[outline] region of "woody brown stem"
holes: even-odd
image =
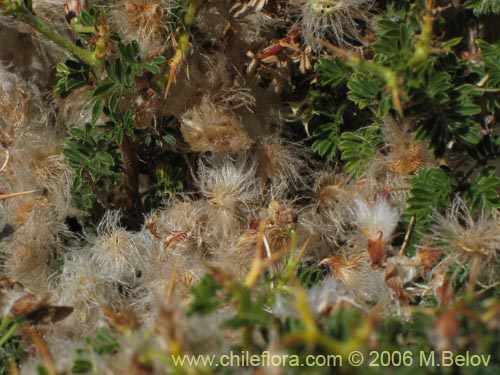
[[[128,198],[127,203],[127,208],[130,209],[134,208],[139,198],[139,184],[137,167],[138,161],[131,141],[129,136],[125,135],[124,136],[120,149],[124,163],[125,172],[126,176],[126,184],[125,186]]]

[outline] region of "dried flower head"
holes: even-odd
[[[382,296],[387,294],[387,289],[384,284],[384,279],[383,272],[378,269],[374,269],[370,267],[370,259],[367,253],[355,250],[357,249],[350,249],[344,254],[335,255],[322,261],[321,263],[328,265],[333,275],[341,281],[353,296],[363,301],[373,301],[378,300]]]
[[[324,207],[337,206],[345,202],[349,202],[352,195],[352,187],[349,186],[350,178],[349,176],[329,170],[319,172],[315,175],[315,179],[313,187],[314,197],[315,201],[317,201],[319,207]]]
[[[393,173],[404,176],[414,173],[423,166],[430,163],[433,159],[431,153],[427,151],[423,143],[414,139],[414,135],[410,130],[411,123],[398,121],[390,116],[384,119],[384,125],[382,129],[386,146],[386,153],[378,158],[383,166]]]
[[[340,279],[350,290],[355,289],[366,276],[369,271],[369,263],[370,261],[365,252],[359,252],[354,254],[353,254],[348,258],[342,255],[335,255],[322,261],[321,264],[327,264],[334,275]]]
[[[197,182],[199,189],[203,196],[207,198],[208,205],[205,214],[211,223],[210,230],[206,231],[219,240],[216,233],[226,238],[229,233],[235,233],[239,228],[239,223],[243,216],[244,212],[248,210],[251,204],[255,203],[258,197],[259,193],[256,182],[256,170],[255,165],[247,160],[245,156],[233,160],[226,156],[216,155],[209,159],[200,159]]]
[[[139,44],[141,55],[146,59],[160,54],[164,51],[166,43],[164,41],[163,34],[165,27],[163,20],[163,10],[158,2],[147,0],[129,0],[122,3],[112,14],[111,20],[116,29],[124,42],[129,42],[135,39]]]
[[[164,247],[170,247],[169,238],[183,233],[186,241],[198,236],[202,228],[200,223],[203,219],[204,214],[203,209],[203,202],[192,200],[188,195],[180,195],[175,197],[171,197],[167,200],[165,209],[152,213],[149,219],[146,220],[145,229],[151,233],[154,238],[162,241]]]
[[[403,175],[408,175],[416,171],[422,164],[422,149],[419,144],[411,139],[403,139],[395,145],[385,159],[385,163],[390,171]]]
[[[276,198],[279,198],[291,190],[299,188],[303,183],[303,170],[305,166],[304,159],[299,156],[306,153],[297,145],[289,144],[276,137],[267,137],[260,141],[257,150],[257,160],[259,167],[259,173],[264,182],[269,181],[271,195]]]
[[[312,188],[313,202],[301,215],[301,224],[308,230],[316,235],[328,246],[336,246],[344,240],[344,236],[349,225],[353,220],[353,212],[351,207],[353,203],[353,192],[354,186],[350,184],[350,178],[342,174],[337,174],[331,170],[325,170],[314,174],[314,184]]]
[[[487,217],[482,214],[474,218],[468,207],[458,196],[453,202],[451,207],[445,215],[435,214],[435,220],[436,224],[433,230],[434,237],[441,251],[447,255],[436,267],[437,272],[446,271],[454,262],[470,271],[469,287],[474,288],[477,281],[491,281],[498,278],[493,265],[498,265],[500,260],[500,225],[498,219],[494,217]]]
[[[287,227],[296,224],[298,220],[298,216],[296,212],[290,208],[287,207],[283,201],[274,200],[268,205],[269,223],[272,225],[276,225],[280,227]]]
[[[67,234],[65,224],[53,218],[47,210],[39,208],[35,208],[24,224],[15,230],[6,243],[8,245],[4,252],[5,260],[3,267],[3,272],[15,279],[21,281],[30,288],[36,291],[46,291],[48,286],[46,281],[51,271],[52,262],[64,249],[62,245],[62,238]]]
[[[209,201],[214,208],[235,212],[238,207],[245,207],[256,199],[258,195],[255,182],[255,177],[256,169],[254,164],[248,162],[242,157],[235,160],[222,156],[215,156],[210,159],[200,160],[198,174],[197,184],[201,192]]]
[[[355,41],[360,41],[360,34],[358,30],[359,26],[357,21],[364,18],[364,14],[370,7],[373,1],[371,0],[307,0],[302,2],[302,17],[300,21],[303,37],[307,44],[317,51],[321,49],[321,45],[320,40],[326,39],[330,39],[339,44],[349,44]]]
[[[5,273],[10,276],[23,281],[25,283],[30,286],[36,286],[45,289],[43,285],[48,277],[50,272],[48,264],[51,249],[46,245],[42,247],[37,246],[33,240],[24,242],[11,247],[13,252],[4,264]]]
[[[201,104],[187,111],[181,118],[181,132],[185,140],[190,144],[192,151],[203,152],[209,151],[220,152],[235,152],[249,149],[252,143],[252,140],[244,129],[240,120],[232,113],[228,110],[221,107],[212,102],[208,97],[205,97]]]

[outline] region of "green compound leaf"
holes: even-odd
[[[321,76],[320,83],[322,86],[327,87],[334,89],[346,83],[351,73],[351,69],[344,64],[340,59],[336,58],[332,60],[324,58],[320,58],[318,63],[315,67]]]
[[[478,176],[475,181],[471,184],[470,189],[467,193],[466,196],[476,211],[480,211],[484,210],[488,211],[493,208],[497,209],[500,208],[500,177],[497,176],[495,168],[491,167],[492,168],[485,168]]]
[[[66,98],[69,94],[78,88],[90,84],[88,68],[79,62],[68,58],[57,64],[56,71],[56,76],[58,81],[54,89],[55,93],[62,98]]]
[[[410,196],[407,201],[408,207],[406,214],[415,215],[417,221],[427,221],[431,219],[432,213],[442,207],[451,205],[452,193],[457,184],[454,177],[442,169],[436,168],[427,168],[420,171],[416,176],[411,179],[411,185]]]
[[[467,9],[471,9],[473,13],[477,16],[493,14],[500,14],[500,1],[496,0],[466,0],[464,5]]]
[[[312,150],[318,153],[320,156],[325,157],[329,160],[332,160],[336,155],[340,141],[340,124],[335,122],[331,122],[323,125],[312,134],[321,138],[314,142],[312,146]]]
[[[376,153],[376,151],[383,143],[383,139],[377,126],[373,125],[373,126],[359,130],[355,132],[344,132],[340,137],[339,149],[341,150],[341,159],[347,162],[345,166],[346,170],[354,177],[359,177],[368,167],[371,160]]]
[[[349,88],[348,97],[351,100],[361,109],[365,108],[371,105],[375,105],[381,92],[385,88],[385,84],[383,80],[372,72],[361,67],[357,72],[353,74],[346,86]]]

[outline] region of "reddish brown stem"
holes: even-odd
[[[265,49],[265,51],[257,57],[258,59],[262,60],[268,57],[277,55],[278,54],[286,48],[282,45],[289,43],[294,40],[298,37],[299,33],[297,30],[291,32],[288,36],[284,38],[277,43]]]

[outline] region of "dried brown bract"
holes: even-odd
[[[57,306],[49,303],[50,295],[36,295],[19,282],[8,278],[4,276],[0,276],[0,309],[5,315],[15,319],[24,319],[29,321],[34,324],[54,323],[64,319],[72,313],[73,308],[68,306]]]
[[[67,0],[65,4],[64,5],[65,17],[67,22],[71,24],[72,20],[79,17],[82,11],[83,10],[87,10],[88,8],[88,1],[86,0]]]
[[[404,287],[403,281],[399,275],[398,270],[396,265],[391,264],[387,266],[385,274],[385,281],[388,286],[393,292],[396,298],[400,301],[404,303],[409,303],[409,297]]]
[[[392,205],[388,198],[382,195],[378,194],[374,202],[369,202],[359,199],[356,200],[357,209],[355,213],[357,222],[360,228],[366,237],[367,241],[367,249],[372,261],[372,266],[376,267],[382,265],[387,256],[387,248],[392,241],[392,236],[399,219],[399,212],[397,208]]]

